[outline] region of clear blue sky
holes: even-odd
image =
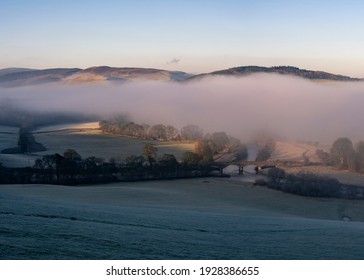
[[[315,69],[355,76],[364,77],[364,1],[358,0],[300,0],[238,0],[154,0],[22,0],[0,0],[0,68],[13,67],[47,68],[56,67],[79,67],[84,68],[97,65],[151,67],[186,71],[196,73],[222,69],[242,65],[292,65],[309,69]]]

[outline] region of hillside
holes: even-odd
[[[321,80],[344,81],[359,81],[364,79],[348,77],[349,76],[338,75],[321,71],[308,70],[295,67],[291,66],[278,66],[272,67],[250,66],[242,66],[216,71],[199,75],[195,75],[192,79],[218,75],[223,76],[245,76],[257,73],[268,73],[286,75],[295,76],[306,79],[313,80]]]
[[[191,75],[187,73],[179,71],[170,71],[158,69],[144,68],[119,68],[104,66],[94,67],[85,69],[73,68],[59,68],[39,70],[16,68],[9,68],[0,70],[0,86],[5,87],[13,87],[30,85],[48,83],[60,82],[73,84],[76,83],[84,83],[110,81],[122,81],[138,79],[150,80],[179,81],[189,78]]]
[[[93,67],[82,70],[72,75],[66,79],[67,82],[76,83],[80,82],[99,81],[121,81],[137,79],[150,80],[178,81],[187,79],[192,76],[187,73],[179,71],[170,71],[158,69],[148,68],[127,68],[129,67],[120,68],[104,66],[100,66],[98,67]]]
[[[145,68],[117,67],[100,66],[85,69],[73,68],[59,68],[38,70],[23,68],[12,68],[0,69],[0,87],[13,87],[56,82],[71,84],[105,82],[113,82],[117,81],[121,82],[129,80],[149,80],[172,81],[189,81],[200,78],[220,75],[221,76],[234,76],[236,77],[245,76],[257,73],[268,73],[294,76],[306,79],[313,80],[348,81],[362,81],[363,79],[354,78],[346,76],[333,74],[325,72],[301,69],[296,67],[288,66],[263,67],[259,66],[244,66],[221,70],[203,74],[194,75],[179,71],[170,71],[161,69]]]
[[[0,70],[0,86],[7,87],[11,87],[31,85],[63,81],[67,77],[81,70],[77,68],[55,68],[53,69],[38,70],[26,69],[20,69],[13,71],[8,71]]]

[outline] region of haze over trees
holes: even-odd
[[[316,153],[325,165],[333,166],[342,169],[360,173],[364,173],[364,142],[360,141],[354,145],[350,139],[345,137],[341,137],[334,141],[331,147],[329,152],[325,152],[322,150],[317,150]]]
[[[222,152],[231,153],[235,153],[238,159],[245,159],[247,156],[247,148],[237,139],[228,135],[224,132],[214,132],[211,134],[204,135],[203,129],[196,125],[190,124],[182,127],[180,131],[172,125],[157,124],[152,126],[145,124],[138,124],[128,121],[126,117],[121,116],[116,118],[100,121],[99,125],[102,132],[119,135],[127,137],[165,141],[190,141],[197,142],[193,153],[197,154],[193,156],[189,153],[185,154],[188,162],[192,162],[196,161],[207,164],[212,162],[215,154]],[[147,156],[150,166],[153,162],[149,160],[149,156]]]

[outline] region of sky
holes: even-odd
[[[364,1],[358,0],[307,0],[303,1],[291,0],[220,0],[97,0],[60,0],[56,1],[42,0],[0,0],[0,68],[19,67],[42,69],[46,68],[73,67],[85,68],[93,66],[105,65],[117,67],[145,67],[184,71],[192,73],[203,73],[237,66],[250,65],[268,66],[289,65],[307,69],[318,70],[357,77],[364,77],[364,20],[362,14],[364,10]]]

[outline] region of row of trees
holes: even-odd
[[[62,155],[58,154],[46,155],[36,161],[33,167],[21,168],[7,168],[0,166],[0,183],[19,183],[70,184],[68,185],[91,183],[101,183],[121,181],[180,178],[207,176],[215,169],[211,165],[203,164],[199,161],[190,161],[188,155],[190,152],[186,152],[179,163],[173,154],[158,155],[158,149],[149,142],[143,148],[141,155],[131,155],[121,160],[112,159],[108,162],[101,158],[91,157],[84,159],[73,149],[66,150]]]
[[[259,184],[265,184],[270,188],[280,190],[284,192],[313,197],[332,197],[339,198],[360,199],[364,199],[364,188],[357,186],[342,184],[337,179],[324,176],[322,176],[307,172],[301,172],[297,174],[287,174],[284,170],[277,168],[273,168],[268,171],[268,181],[256,182]]]
[[[167,125],[159,124],[151,126],[144,124],[138,124],[128,121],[123,117],[113,119],[105,120],[99,122],[100,127],[103,132],[130,137],[158,140],[181,141],[196,141],[196,143],[194,151],[187,152],[182,156],[183,161],[193,164],[208,164],[212,162],[214,155],[223,151],[236,154],[237,159],[242,160],[246,159],[248,154],[246,146],[242,144],[239,139],[229,136],[224,132],[216,132],[204,135],[203,130],[198,126],[191,124],[183,127],[180,131],[171,125]]]
[[[99,122],[100,129],[105,133],[120,135],[128,137],[147,139],[151,139],[163,141],[195,141],[203,138],[204,134],[202,129],[195,125],[191,124],[184,127],[179,131],[178,129],[171,125],[158,124],[151,126],[147,124],[139,124],[129,121],[122,117],[113,119],[103,120]]]
[[[322,150],[317,150],[316,153],[320,158],[325,165],[335,166],[339,168],[361,173],[364,173],[364,143],[362,140],[354,145],[349,138],[338,138],[333,144],[329,152],[325,152]]]

